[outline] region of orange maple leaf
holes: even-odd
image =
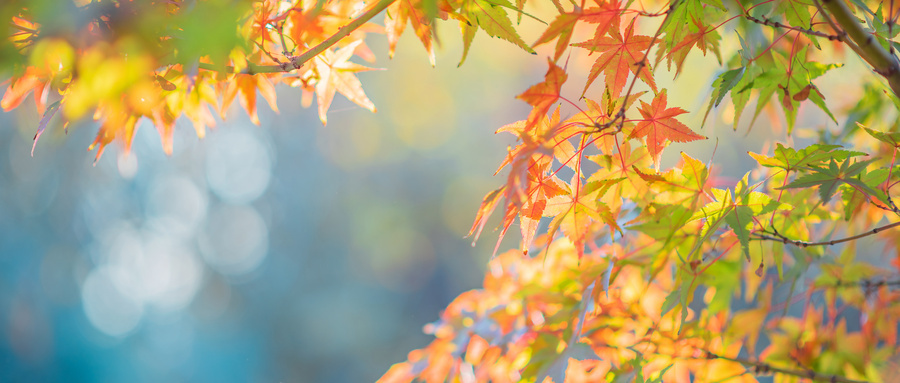
[[[326,113],[331,104],[336,90],[340,93],[358,105],[375,113],[376,108],[363,91],[360,81],[354,73],[364,71],[374,70],[374,68],[366,67],[349,61],[355,50],[363,41],[357,40],[336,51],[327,50],[315,58],[315,67],[319,77],[314,88],[317,98],[319,117],[323,124],[327,123]]]
[[[273,111],[278,112],[276,101],[276,93],[273,85],[265,75],[236,74],[233,80],[228,85],[224,93],[222,106],[223,120],[225,110],[229,107],[237,94],[240,103],[247,112],[252,122],[256,125],[260,124],[257,111],[256,92],[258,88],[262,96],[266,99]]]
[[[534,107],[533,108],[527,119],[525,127],[526,131],[536,126],[544,118],[551,107],[559,98],[562,84],[567,80],[567,75],[564,70],[555,64],[548,58],[549,69],[545,75],[545,81],[531,87],[523,93],[516,97],[521,99]]]
[[[424,7],[421,0],[403,0],[393,3],[387,10],[385,21],[385,32],[387,36],[389,44],[389,57],[393,57],[396,45],[407,24],[407,19],[411,24],[416,35],[420,40],[428,53],[431,65],[435,67],[435,57],[432,43],[433,27],[423,11]]]
[[[562,54],[568,46],[575,26],[583,14],[582,10],[577,8],[572,12],[565,12],[560,14],[548,27],[533,45],[535,47],[549,42],[558,37],[554,58],[554,61],[558,61]]]
[[[688,142],[707,138],[697,134],[685,125],[674,118],[677,116],[688,112],[677,107],[667,109],[667,95],[665,89],[648,104],[641,100],[640,112],[645,120],[639,122],[628,138],[646,138],[646,144],[654,162],[658,161],[660,153],[666,145],[666,141],[679,142]]]
[[[34,92],[38,111],[42,112],[46,105],[48,85],[48,80],[44,79],[36,68],[32,67],[28,67],[23,75],[11,81],[0,102],[0,107],[7,112],[19,106],[30,93]]]
[[[584,9],[580,18],[589,23],[598,24],[595,30],[595,39],[603,37],[614,26],[618,27],[620,18],[624,11],[621,7],[621,2],[617,0],[609,2],[603,2],[597,1],[599,7],[595,7]]]
[[[623,11],[619,0],[608,3],[597,1],[599,7],[593,7],[585,9],[577,7],[571,12],[561,12],[532,46],[536,47],[558,38],[554,57],[554,61],[558,61],[562,54],[568,46],[575,27],[578,21],[583,21],[594,24],[598,24],[595,30],[595,38],[600,38],[605,35],[615,25],[619,25],[619,20]]]
[[[650,36],[634,35],[634,20],[627,27],[624,35],[619,33],[618,28],[614,28],[609,31],[608,36],[596,36],[590,40],[572,45],[587,49],[593,52],[602,52],[591,69],[584,91],[585,92],[601,72],[605,74],[606,85],[613,97],[618,97],[624,88],[627,81],[629,71],[645,82],[656,92],[657,88],[648,63],[641,64],[647,50],[651,47],[653,40]]]

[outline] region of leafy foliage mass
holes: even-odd
[[[185,115],[201,136],[236,98],[255,122],[259,94],[276,111],[275,83],[300,88],[306,107],[315,99],[323,125],[336,92],[374,112],[355,73],[371,69],[349,60],[372,60],[365,36],[384,30],[392,55],[399,37],[409,26],[434,62],[435,22],[454,19],[460,27],[465,56],[479,30],[532,53],[542,45],[552,46],[544,80],[517,96],[533,107],[526,119],[499,128],[518,139],[497,171],[506,171],[505,182],[485,197],[470,233],[477,239],[495,211],[500,213],[500,239],[517,223],[521,233],[521,248],[499,254],[490,262],[483,288],[461,294],[426,331],[436,339],[385,373],[381,382],[506,381],[545,382],[756,382],[759,376],[774,374],[775,381],[886,382],[897,380],[900,267],[900,209],[893,199],[898,182],[900,66],[896,53],[898,3],[857,0],[675,0],[659,3],[612,0],[550,1],[557,13],[532,45],[517,32],[522,18],[533,18],[523,0],[440,0],[322,1],[64,1],[6,1],[0,10],[10,32],[0,49],[1,68],[10,77],[0,104],[5,111],[18,107],[31,94],[42,117],[34,143],[56,115],[70,122],[90,115],[101,123],[94,145],[98,156],[115,140],[127,151],[140,118],[152,120],[170,152],[175,119]],[[707,111],[730,101],[735,129],[746,114],[753,124],[764,110],[772,123],[786,122],[787,140],[748,154],[759,166],[736,181],[720,177],[715,164],[682,153],[677,165],[661,169],[661,154],[669,144],[707,139],[698,126],[685,124],[687,111],[660,86],[691,70],[684,64],[691,53],[716,57],[722,68],[712,79]],[[825,73],[844,71],[841,61],[858,59],[871,71],[851,93],[859,95],[850,105],[833,105],[816,83]],[[561,92],[569,77],[563,57],[588,54],[595,60],[578,95]],[[796,144],[791,135],[798,124],[819,133],[808,145]],[[829,118],[817,123],[797,118],[810,105]],[[564,119],[559,103],[576,107],[579,113]],[[788,289],[788,300],[776,301],[774,289]],[[384,10],[384,27],[368,22]],[[875,251],[875,256],[858,255],[857,250]],[[582,32],[591,37],[572,42]]]

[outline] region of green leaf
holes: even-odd
[[[474,39],[475,35],[477,31],[477,27],[464,21],[460,22],[462,32],[463,44],[463,51],[461,60],[457,67],[462,66],[467,56],[471,44]]]
[[[641,232],[655,239],[664,241],[667,246],[676,233],[690,220],[692,213],[689,209],[681,205],[654,205],[653,214],[647,214],[640,223],[628,227],[629,230],[633,230]]]
[[[852,164],[849,159],[844,161],[839,165],[833,158],[828,164],[828,167],[810,167],[812,173],[798,177],[795,181],[785,186],[777,189],[803,188],[818,187],[820,197],[824,203],[828,203],[841,184],[847,184],[859,187],[862,185],[866,187],[862,190],[872,190],[860,182],[854,182],[852,178],[862,172],[866,166],[876,159],[872,159],[863,161],[858,161]],[[873,196],[876,193],[872,191]]]
[[[888,144],[896,149],[900,149],[900,132],[882,132],[876,131],[865,126],[857,122],[857,125],[865,131],[871,136],[876,139],[880,141]]]
[[[732,299],[740,285],[740,279],[732,277],[740,274],[740,263],[723,259],[711,264],[704,275],[708,277],[707,282],[708,286],[715,287],[716,292],[708,306],[709,314],[714,314],[729,309]]]
[[[775,13],[784,15],[785,19],[789,25],[809,29],[811,26],[812,17],[810,11],[811,3],[800,0],[780,0],[774,11]]]
[[[814,144],[799,150],[789,147],[785,147],[780,143],[778,143],[774,152],[774,156],[769,157],[751,152],[747,153],[756,160],[760,165],[772,168],[780,168],[789,171],[796,171],[812,165],[820,164],[827,160],[835,159],[841,161],[851,157],[862,156],[867,154],[855,151],[835,150],[842,147],[838,145]]]
[[[721,102],[727,93],[739,83],[745,72],[745,67],[734,69],[720,74],[721,83],[714,93],[715,97],[715,101],[714,106],[718,107]]]
[[[745,256],[749,259],[749,239],[750,231],[755,222],[754,218],[778,210],[791,210],[791,206],[777,201],[763,193],[754,191],[748,182],[749,176],[749,171],[737,185],[733,194],[730,190],[712,189],[715,200],[706,205],[696,214],[694,218],[705,218],[703,233],[707,236],[724,221],[735,233],[738,238]]]
[[[682,288],[677,288],[671,292],[665,299],[661,308],[661,315],[665,315],[681,302],[686,300],[686,289]]]
[[[534,50],[524,42],[515,29],[504,8],[508,8],[512,9],[513,5],[506,0],[470,0],[462,4],[460,11],[461,16],[465,18],[469,25],[477,25],[489,35],[495,37],[508,41],[520,47],[531,54],[537,54]],[[465,36],[469,33],[475,33],[466,31],[464,34],[464,50],[468,49]]]

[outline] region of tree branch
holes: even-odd
[[[868,382],[851,379],[845,377],[834,375],[829,375],[818,373],[812,370],[799,370],[776,367],[770,364],[754,361],[742,358],[734,358],[723,356],[707,351],[706,352],[706,359],[720,359],[739,363],[748,368],[753,374],[780,374],[793,376],[808,379],[814,382],[843,383],[866,383]]]
[[[762,25],[770,26],[776,28],[782,28],[799,32],[809,35],[826,38],[832,41],[841,41],[841,34],[831,35],[810,29],[783,24],[777,21],[773,21],[764,16],[760,19],[752,16],[746,13],[742,16],[750,21]]]
[[[755,237],[749,239],[754,240],[767,240],[780,242],[803,248],[813,246],[829,246],[852,241],[900,226],[900,221],[875,228],[867,232],[844,238],[830,241],[812,242],[793,240],[775,231],[770,232],[766,230],[761,231],[765,234],[757,233],[752,233]]]
[[[260,65],[249,63],[247,69],[236,73],[234,66],[227,66],[223,68],[229,73],[255,74],[289,72],[293,70],[298,69],[305,63],[332,46],[370,20],[375,16],[384,10],[396,0],[382,0],[349,23],[340,28],[337,32],[317,45],[298,56],[291,56],[290,61],[277,65]],[[214,65],[205,63],[200,63],[198,68],[202,69],[216,71],[221,71],[222,67],[218,67]]]
[[[894,56],[888,52],[878,43],[873,35],[865,30],[856,17],[843,0],[821,0],[822,4],[834,18],[835,22],[840,25],[847,35],[858,47],[856,51],[865,61],[871,65],[874,71],[887,79],[889,85],[896,97],[900,98],[900,61]]]

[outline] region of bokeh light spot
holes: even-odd
[[[211,213],[204,231],[200,237],[200,243],[204,259],[214,268],[223,274],[231,276],[239,276],[252,271],[261,263],[268,251],[268,228],[259,213],[253,207],[224,205],[216,208]]]
[[[85,314],[93,326],[105,334],[116,337],[120,337],[128,334],[139,324],[144,312],[142,305],[121,291],[113,280],[122,277],[115,275],[121,271],[109,266],[102,266],[93,270],[86,279],[82,287],[82,297]]]
[[[171,234],[183,238],[187,238],[193,235],[206,216],[208,201],[206,194],[202,191],[189,179],[183,176],[168,176],[154,181],[148,193],[146,204],[148,221],[147,226],[161,233]]]
[[[269,149],[258,136],[246,130],[223,130],[209,137],[210,142],[208,148],[206,166],[207,179],[210,187],[217,196],[227,202],[237,204],[249,203],[260,197],[268,187],[271,178],[272,162]]]

